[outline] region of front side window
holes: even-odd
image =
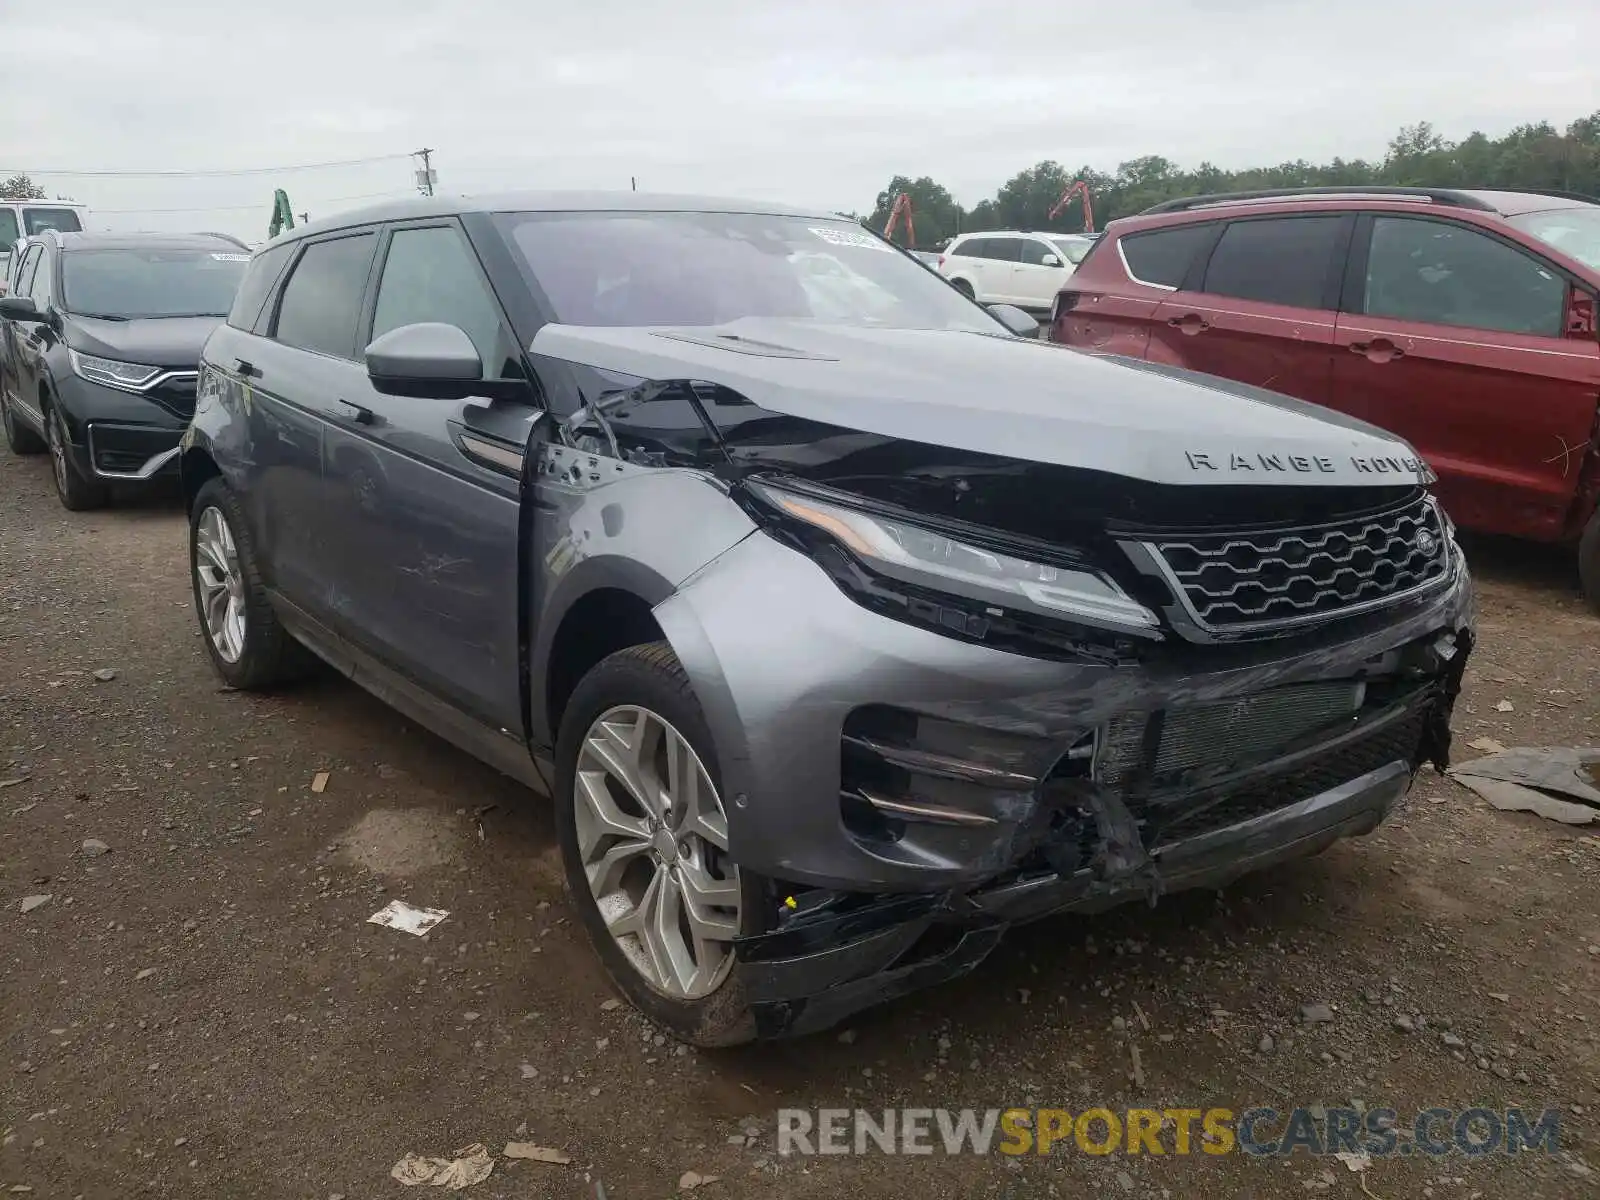
[[[308,244],[287,281],[280,301],[274,334],[277,341],[305,350],[348,359],[354,356],[356,331],[376,241],[376,235],[371,232]]]
[[[1557,337],[1562,333],[1566,291],[1565,280],[1529,256],[1499,240],[1459,224],[1414,218],[1381,216],[1374,218],[1364,293],[1364,313],[1374,316],[1511,333]]]
[[[1206,270],[1203,289],[1206,293],[1257,302],[1312,309],[1324,308],[1328,282],[1332,272],[1342,216],[1333,215],[1237,221],[1229,225],[1214,250]]]
[[[451,225],[398,230],[392,234],[377,292],[372,333],[373,339],[396,328],[415,323],[436,322],[454,325],[468,334],[481,357],[486,379],[523,377],[518,349],[507,329],[498,303],[483,280],[472,251],[460,231]]]
[[[48,230],[54,230],[62,232],[77,232],[82,231],[81,219],[77,210],[66,208],[28,206],[23,209],[25,231],[30,235],[35,235]]]
[[[1026,265],[1043,266],[1045,256],[1054,255],[1063,262],[1066,261],[1054,245],[1034,239],[1019,239],[1020,262]]]
[[[1508,223],[1530,234],[1544,243],[1595,270],[1600,272],[1600,206],[1591,205],[1533,213],[1510,218]]]
[[[63,309],[76,314],[123,319],[224,316],[229,310],[249,258],[245,253],[169,248],[74,249],[63,256]]]
[[[503,213],[495,219],[535,288],[545,295],[559,322],[595,326],[714,326],[750,317],[909,329],[944,329],[999,334],[1004,327],[940,278],[853,222],[781,215],[689,212],[581,212],[577,213]]]

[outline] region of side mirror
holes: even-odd
[[[1041,329],[1039,321],[1017,306],[1001,303],[986,306],[989,312],[995,317],[1015,336],[1026,338],[1038,338]]]
[[[0,299],[0,317],[21,322],[43,323],[47,320],[46,316],[40,313],[31,297],[21,296],[6,296]]]
[[[1043,265],[1047,267],[1060,267],[1062,264],[1060,257],[1052,253],[1046,253],[1041,260]]]
[[[397,327],[370,342],[364,354],[368,375],[375,389],[381,393],[424,398],[459,399],[484,391],[482,360],[473,342],[461,328],[446,323],[426,322]]]

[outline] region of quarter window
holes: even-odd
[[[1364,293],[1364,311],[1367,315],[1520,334],[1557,337],[1562,333],[1566,290],[1565,280],[1527,255],[1487,235],[1454,223],[1395,217],[1374,218]]]
[[[307,245],[285,287],[278,311],[275,338],[284,344],[327,355],[352,359],[363,296],[376,240],[371,232]]]
[[[1207,223],[1187,225],[1131,234],[1120,239],[1120,249],[1132,277],[1136,282],[1176,289],[1181,286],[1197,254],[1213,235],[1215,226]]]
[[[257,255],[250,264],[235,296],[227,320],[230,326],[245,331],[254,329],[268,297],[294,247],[290,244],[272,248]]]
[[[1342,216],[1333,215],[1231,222],[1212,254],[1207,270],[1203,289],[1206,293],[1257,302],[1312,309],[1324,308],[1328,280],[1332,270]]]
[[[508,333],[497,300],[487,288],[471,250],[461,233],[451,225],[396,230],[391,238],[376,299],[372,338],[411,323],[436,322],[454,325],[466,332],[479,352],[486,378],[523,378],[517,345]]]

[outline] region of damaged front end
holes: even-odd
[[[643,465],[696,470],[758,529],[687,580],[654,613],[694,684],[717,745],[736,861],[774,886],[765,931],[738,940],[739,972],[762,1037],[822,1030],[863,1008],[973,970],[1014,924],[1210,886],[1373,830],[1390,812],[1423,764],[1448,765],[1451,713],[1473,642],[1470,585],[1452,530],[1413,458],[1289,451],[1272,441],[1187,450],[1185,417],[1163,428],[1165,395],[1147,394],[1139,430],[1078,409],[1071,428],[952,402],[899,414],[879,401],[858,424],[843,423],[853,396],[829,373],[841,341],[768,335],[557,332],[545,344],[594,374],[582,391],[595,399],[559,430],[568,445]],[[1269,414],[1273,437],[1323,432],[1289,411]],[[1330,438],[1348,448],[1383,435],[1365,428]],[[1034,458],[1019,454],[1030,430],[1042,441]],[[1212,462],[1237,468],[1238,477],[1218,483]]]

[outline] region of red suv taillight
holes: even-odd
[[[946,261],[946,255],[942,252],[938,258],[937,265],[940,269],[944,266]]]
[[[1052,306],[1051,317],[1052,323],[1059,319],[1061,315],[1075,308],[1082,293],[1074,291],[1061,291],[1056,296]]]

